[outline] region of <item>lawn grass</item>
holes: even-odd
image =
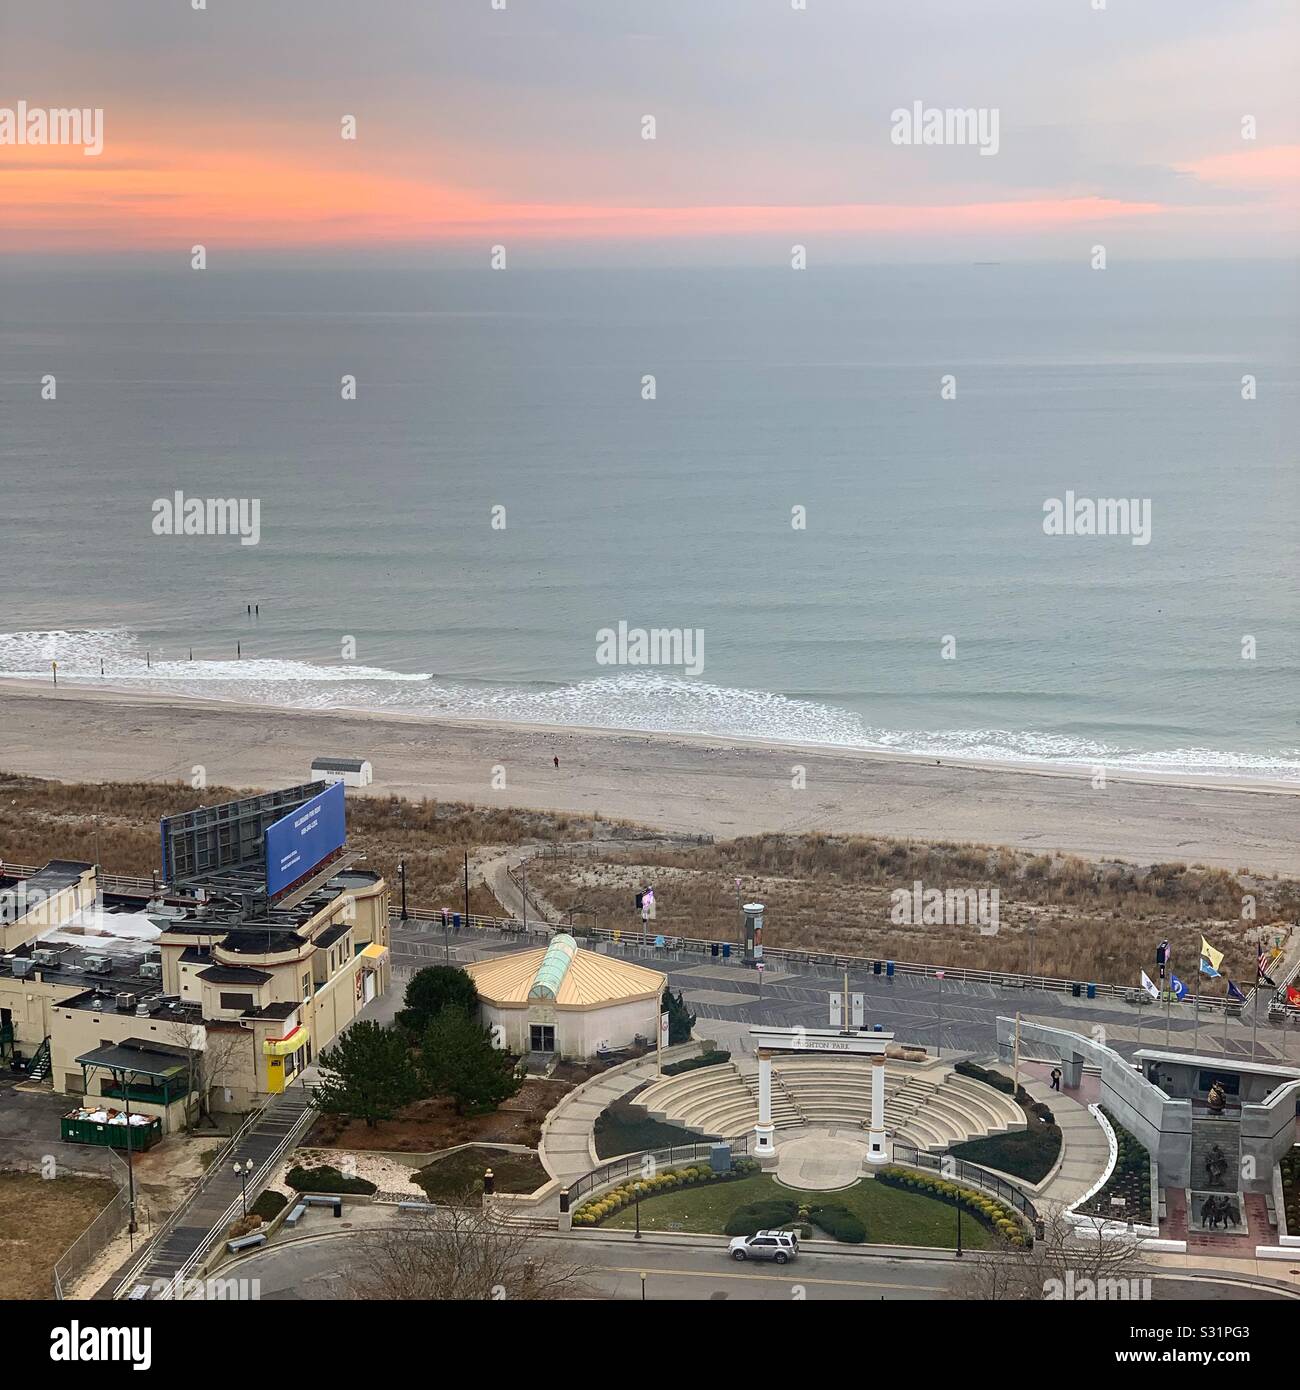
[[[815,1193],[785,1187],[768,1174],[755,1174],[745,1178],[676,1190],[643,1200],[640,1205],[641,1230],[722,1233],[729,1216],[741,1205],[774,1198],[792,1198],[802,1205],[841,1204],[864,1221],[868,1243],[955,1248],[956,1239],[956,1212],[953,1207],[928,1197],[864,1179],[840,1192]],[[1000,1241],[967,1212],[963,1218],[963,1247],[973,1249],[999,1248]],[[601,1222],[601,1229],[634,1229],[636,1224],[635,1207],[629,1207]]]
[[[473,1146],[441,1157],[413,1174],[412,1181],[421,1187],[430,1201],[447,1201],[480,1189],[485,1169],[492,1168],[495,1190],[501,1193],[531,1193],[547,1181],[547,1175],[535,1153],[514,1153]]]

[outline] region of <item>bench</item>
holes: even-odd
[[[312,1206],[330,1206],[333,1210],[333,1214],[337,1217],[341,1216],[342,1210],[342,1200],[340,1196],[322,1195],[305,1195],[300,1198],[301,1204]]]
[[[306,1211],[306,1205],[302,1202],[298,1202],[291,1210],[285,1220],[284,1225],[290,1227],[295,1227]]]
[[[434,1203],[427,1201],[422,1201],[421,1200],[402,1200],[397,1203],[399,1210],[415,1210],[426,1211],[434,1209]]]
[[[229,1253],[234,1254],[246,1249],[257,1247],[265,1244],[267,1238],[265,1232],[257,1232],[246,1236],[228,1241],[227,1246]]]

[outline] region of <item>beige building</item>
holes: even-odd
[[[665,975],[659,971],[577,947],[573,937],[559,932],[547,946],[488,958],[465,966],[480,996],[482,1023],[497,1032],[503,1046],[513,1052],[553,1054],[570,1059],[587,1059],[603,1050],[624,1048],[640,1039],[652,1045],[657,1044],[662,997],[668,983]]]
[[[96,896],[93,866],[58,865],[61,879],[78,869],[75,886],[63,884],[64,906],[6,925],[7,954],[0,964],[0,1004],[16,1051],[43,1061],[35,1080],[48,1074],[55,1089],[94,1105],[130,1100],[132,1110],[161,1116],[165,1129],[177,1128],[200,1109],[243,1112],[283,1089],[390,981],[387,884],[375,873],[347,867],[291,907],[252,910],[200,898],[129,899],[123,894]]]

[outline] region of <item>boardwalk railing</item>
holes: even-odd
[[[827,953],[763,946],[763,961],[788,965],[801,965],[834,972],[848,970],[884,974],[891,965],[895,975],[935,977],[940,970],[945,980],[988,985],[1001,988],[1084,994],[1091,988],[1097,997],[1128,998],[1139,992],[1135,986],[1006,971],[992,971],[925,963],[890,961],[884,956]],[[541,940],[555,930],[571,930],[578,935],[619,944],[623,949],[640,946],[642,933],[636,926],[628,929],[587,927],[561,922],[522,922],[513,918],[461,913],[447,908],[448,920],[460,919],[461,927]],[[721,957],[724,944],[732,948],[731,960],[738,964],[736,942],[673,935],[649,930],[648,943],[663,935],[665,947],[645,946],[659,956],[666,950]],[[101,874],[101,886],[108,891],[132,894],[156,892],[156,884],[149,878]],[[405,920],[395,911],[391,919],[442,925],[443,909],[408,908]],[[1235,1014],[1244,1006],[1220,997],[1200,997],[1199,1007],[1207,1016],[1230,1008]],[[6,872],[19,876],[36,873],[32,866],[5,864]],[[1300,1021],[1300,1007],[1284,1004],[1290,1022]],[[1269,994],[1277,1002],[1285,1001],[1285,988],[1282,984]],[[560,851],[577,848],[568,845],[538,852],[560,858]],[[1261,986],[1247,986],[1245,992],[1252,1003]],[[1300,971],[1300,963],[1287,977],[1292,980]]]

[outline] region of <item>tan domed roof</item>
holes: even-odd
[[[582,1009],[657,997],[667,988],[667,977],[661,972],[585,949],[576,949],[553,995],[556,1007]],[[523,1006],[528,1004],[538,972],[547,953],[546,946],[492,957],[465,966],[481,997],[492,1004]]]

